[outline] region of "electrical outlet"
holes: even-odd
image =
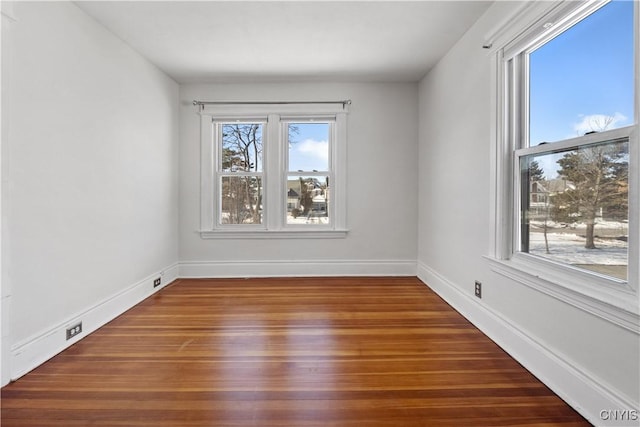
[[[161,283],[161,277],[157,277],[159,278],[154,279],[153,284],[154,288],[160,285]]]
[[[475,296],[479,298],[482,298],[481,293],[482,289],[481,291],[482,286],[481,282],[477,281],[475,281]]]
[[[71,327],[66,329],[66,339],[68,340],[76,336],[82,332],[82,322],[79,322],[79,323]]]

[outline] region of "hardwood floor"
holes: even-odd
[[[416,278],[319,278],[179,280],[137,306],[14,383],[2,389],[1,426],[181,426],[362,426],[589,426],[585,420]]]

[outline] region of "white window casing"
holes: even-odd
[[[533,288],[640,334],[639,300],[640,262],[640,188],[640,155],[638,121],[638,47],[640,43],[638,32],[639,8],[637,3],[634,10],[635,94],[635,115],[633,125],[554,143],[553,149],[569,148],[620,137],[629,138],[629,201],[628,273],[626,282],[519,251],[518,225],[520,212],[518,192],[518,159],[522,156],[551,151],[550,145],[528,147],[528,99],[526,66],[527,56],[520,54],[532,51],[607,3],[607,1],[565,2],[527,2],[505,22],[485,37],[484,46],[490,56],[492,73],[492,137],[491,240],[487,260],[492,270],[517,282]]]
[[[346,123],[348,111],[348,103],[286,103],[280,104],[232,103],[226,104],[203,105],[200,111],[201,125],[201,210],[200,234],[203,238],[262,239],[284,238],[288,239],[323,238],[345,238],[348,231],[346,221],[346,176],[347,134]],[[242,175],[260,175],[263,180],[263,219],[261,224],[222,224],[220,220],[220,189],[218,184],[221,174],[217,171],[221,155],[220,150],[219,135],[215,135],[216,123],[231,123],[236,122],[264,122],[263,136],[263,169],[261,173],[242,173]],[[329,224],[286,224],[287,183],[288,173],[287,167],[288,143],[285,127],[288,122],[305,122],[310,120],[330,123],[329,151],[329,171],[321,171],[331,178],[331,199],[329,205]],[[321,173],[308,172],[313,176]]]

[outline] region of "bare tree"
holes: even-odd
[[[222,128],[222,167],[225,172],[237,172],[240,179],[228,180],[230,194],[234,197],[228,197],[226,201],[229,205],[228,212],[236,212],[231,219],[235,223],[241,223],[246,221],[245,216],[248,216],[251,222],[256,223],[260,222],[260,206],[262,202],[262,183],[254,176],[241,174],[245,172],[258,172],[262,170],[262,154],[263,150],[262,129],[262,123],[240,123],[236,124],[225,124]],[[244,210],[248,211],[248,215],[242,214]]]
[[[596,115],[589,117],[588,123],[590,130],[586,134],[597,132],[601,132],[607,130],[611,126],[615,119],[615,116],[603,115]]]
[[[545,249],[547,254],[550,254],[548,238],[548,222],[550,218],[549,192],[547,187],[548,185],[545,180],[544,175],[544,171],[536,160],[531,160],[528,169],[529,185],[532,190],[535,184],[536,192],[529,196],[536,199],[531,201],[538,204],[543,203],[543,208],[544,210],[542,215],[543,221],[543,233],[545,244]],[[543,192],[539,190],[543,188]]]

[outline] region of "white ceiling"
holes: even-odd
[[[491,4],[487,1],[432,1],[253,1],[78,1],[77,5],[180,83],[197,82],[338,81],[419,81]]]

